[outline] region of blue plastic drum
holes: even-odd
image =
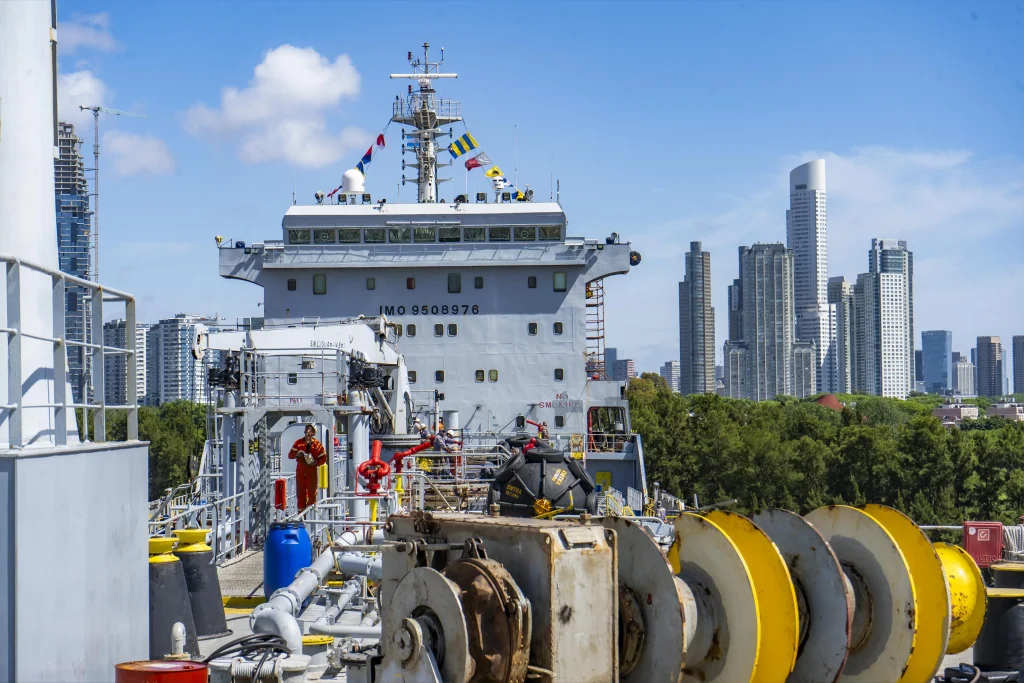
[[[312,543],[303,522],[295,521],[293,522],[276,522],[271,524],[264,550],[264,594],[268,599],[278,589],[289,585],[300,570],[310,565],[312,561]]]

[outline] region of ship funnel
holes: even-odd
[[[347,194],[360,193],[364,193],[364,176],[356,169],[350,169],[343,174],[342,183],[342,193]]]

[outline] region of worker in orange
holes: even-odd
[[[288,455],[289,459],[296,460],[296,486],[298,505],[300,511],[315,503],[318,483],[317,471],[318,467],[326,463],[327,456],[324,446],[315,436],[316,431],[314,425],[306,424],[304,437],[295,441]]]

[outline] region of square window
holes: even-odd
[[[384,228],[367,228],[363,230],[363,242],[370,244],[377,244],[385,242],[385,236],[386,232]]]
[[[559,335],[563,334],[563,322],[555,322],[553,325],[553,334]]]
[[[480,382],[480,383],[484,382],[485,378],[485,372],[482,368],[475,371],[475,378],[476,382]]]
[[[443,370],[437,370],[434,375],[436,383],[443,383],[445,374]]]
[[[459,227],[441,227],[439,230],[439,242],[446,243],[458,242],[461,240]]]
[[[296,291],[297,287],[297,283],[296,279],[287,279],[287,291]]]
[[[536,276],[529,276],[528,279],[528,288],[536,288],[537,286],[537,280]]]
[[[488,373],[488,378],[490,382],[498,382],[498,369],[491,369]]]
[[[366,279],[366,290],[375,290],[376,285],[375,278],[371,277]]]
[[[447,330],[448,336],[457,336],[458,332],[458,325],[453,323],[448,323]]]
[[[415,370],[408,370],[408,380],[410,384],[415,384],[417,380],[417,374]]]
[[[511,238],[511,228],[507,227],[491,227],[488,231],[488,237],[489,241],[500,242],[508,242]]]
[[[314,239],[317,244],[325,244],[334,243],[336,240],[336,231],[328,229],[317,229],[314,233]]]
[[[430,243],[435,241],[436,237],[435,232],[436,232],[434,227],[416,227],[414,230],[414,241],[418,243]]]
[[[553,275],[553,287],[555,292],[565,292],[567,289],[567,281],[566,272],[562,271],[556,271]]]
[[[434,325],[434,336],[439,337],[444,335],[444,325],[440,323]]]
[[[293,385],[297,384],[297,373],[289,373],[287,377],[287,382],[289,385]]]
[[[484,227],[467,227],[463,229],[463,240],[467,242],[483,242],[486,238],[486,232]]]
[[[389,243],[409,243],[411,240],[411,228],[388,228],[388,239]]]
[[[327,290],[326,278],[326,274],[314,274],[313,279],[313,291],[314,295],[325,295]]]
[[[561,230],[560,226],[541,226],[539,229],[539,239],[542,241],[556,241],[560,240],[561,234]]]
[[[407,335],[409,337],[416,337],[416,324],[413,323],[408,325],[406,329]]]
[[[289,244],[309,244],[311,240],[311,230],[307,229],[293,229],[289,231]]]
[[[343,228],[338,231],[339,242],[348,244],[353,243],[360,243],[361,232],[359,228]]]
[[[448,293],[461,293],[461,273],[448,273]]]
[[[556,368],[554,371],[554,377],[555,381],[563,381],[564,377],[564,370],[560,368]]]
[[[560,428],[564,427],[565,419],[564,415],[556,415],[554,422],[556,428]]]
[[[484,278],[481,276],[476,276],[474,279],[474,289],[483,289],[484,285]]]
[[[415,278],[409,277],[411,278],[407,278],[407,284],[406,282],[407,288],[408,290],[412,290],[416,288],[416,283]]]
[[[536,226],[521,226],[515,228],[515,241],[536,241]]]
[[[529,322],[528,325],[528,334],[532,336],[536,335],[538,331],[538,324],[535,322]]]

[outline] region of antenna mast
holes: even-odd
[[[414,59],[411,50],[407,57],[413,72],[408,74],[391,74],[390,79],[409,79],[418,81],[418,90],[414,91],[411,83],[405,101],[397,97],[393,104],[393,116],[391,121],[412,127],[415,131],[408,133],[403,132],[403,155],[406,150],[405,139],[417,140],[415,147],[416,163],[418,174],[414,181],[418,186],[418,203],[436,203],[438,196],[438,183],[449,180],[437,178],[435,169],[452,165],[438,162],[436,138],[446,135],[451,136],[451,131],[443,132],[440,128],[462,120],[460,102],[452,100],[437,98],[432,83],[433,79],[448,78],[457,78],[457,73],[440,73],[440,67],[443,63],[443,47],[439,62],[429,62],[429,43],[423,43],[423,57]]]

